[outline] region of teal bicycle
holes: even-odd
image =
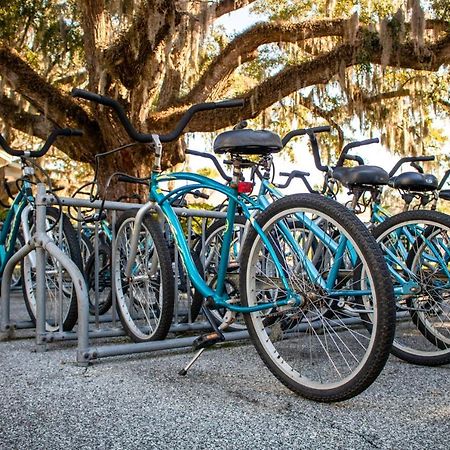
[[[277,135],[244,130],[223,133],[215,140],[215,152],[229,152],[232,161],[233,175],[229,186],[200,175],[191,173],[161,174],[162,143],[173,141],[179,137],[195,112],[242,106],[239,100],[193,105],[185,114],[172,132],[164,135],[138,133],[132,126],[119,103],[109,98],[76,89],[73,95],[114,108],[132,140],[151,145],[155,155],[150,181],[149,202],[134,213],[126,213],[118,222],[114,255],[114,273],[118,304],[129,317],[131,327],[135,327],[133,312],[137,304],[141,310],[140,320],[147,321],[144,330],[152,330],[152,338],[163,338],[170,325],[173,308],[174,277],[170,257],[157,217],[169,224],[186,271],[192,284],[207,299],[202,312],[210,319],[210,308],[221,307],[244,314],[251,340],[266,365],[279,380],[294,392],[317,401],[329,402],[351,398],[366,389],[376,378],[386,362],[392,342],[395,315],[392,289],[383,257],[374,240],[360,221],[346,209],[332,200],[313,194],[287,196],[273,203],[255,217],[248,207],[248,184],[242,180],[242,162],[244,154],[262,155],[278,151],[283,147]],[[216,190],[229,198],[226,216],[228,226],[224,233],[216,284],[212,287],[203,279],[196,267],[181,225],[169,199],[182,193],[204,188]],[[251,225],[241,251],[240,296],[239,303],[229,297],[225,284],[234,221],[238,207]],[[316,267],[304,244],[312,232],[299,217],[314,220],[319,216],[323,224],[317,237],[328,249],[326,266]],[[180,373],[184,374],[204,349],[224,339],[223,329],[210,320],[213,332],[200,336],[194,345],[198,351],[191,363]],[[330,304],[343,303],[353,312],[352,318],[330,313]],[[159,184],[171,180],[188,181],[187,185],[179,187],[168,193],[162,193]],[[348,242],[358,259],[348,259]],[[365,322],[370,314],[370,326],[360,326]]]
[[[35,168],[46,176],[50,191],[54,193],[50,180],[43,170],[33,159],[44,156],[58,136],[80,136],[81,132],[77,130],[65,129],[57,129],[51,133],[41,149],[34,151],[13,150],[0,134],[0,145],[8,154],[21,158],[23,176],[19,181],[19,190],[9,210],[0,235],[0,275],[2,274],[8,261],[16,250],[20,226],[25,240],[29,241],[33,235],[34,225],[34,201],[33,186],[35,182]],[[77,321],[77,302],[75,290],[69,277],[56,260],[48,256],[46,263],[46,331],[71,330]],[[69,255],[79,268],[82,267],[79,244],[76,233],[67,216],[61,213],[59,208],[49,207],[46,214],[47,232],[63,251]],[[36,268],[35,253],[33,250],[24,260],[21,264],[21,270],[22,288],[26,306],[31,319],[35,323],[36,313],[35,288],[35,278]]]
[[[435,204],[446,178],[439,184],[435,175],[425,173],[417,163],[434,160],[434,156],[418,156],[401,158],[388,174],[382,167],[365,165],[361,157],[347,154],[350,149],[362,144],[349,145],[343,150],[335,167],[328,167],[321,164],[317,142],[314,136],[311,142],[317,168],[326,173],[323,194],[335,197],[337,182],[345,186],[353,198],[347,205],[356,213],[362,213],[370,207],[370,227],[385,256],[396,296],[397,324],[392,353],[406,361],[416,364],[431,366],[450,363],[450,297],[448,293],[450,288],[450,216],[433,210],[421,209],[431,202]],[[397,190],[404,201],[404,211],[394,215],[381,205],[381,197],[383,190],[388,185]],[[409,162],[416,171],[407,171],[397,175],[398,168]],[[345,160],[357,161],[358,165],[353,167],[342,166]],[[412,209],[411,203],[414,198],[420,199],[418,209]],[[372,143],[376,140],[368,140],[362,143]]]

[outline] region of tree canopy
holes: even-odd
[[[130,141],[116,118],[108,109],[70,98],[70,89],[80,87],[117,98],[139,130],[162,132],[168,131],[192,103],[239,97],[246,101],[241,110],[223,110],[199,114],[190,124],[187,131],[216,131],[244,119],[256,118],[265,126],[285,132],[294,125],[316,124],[319,118],[336,128],[336,140],[342,141],[342,129],[359,128],[370,134],[372,129],[380,130],[384,141],[394,152],[417,154],[441,145],[444,138],[436,119],[447,119],[450,112],[449,80],[450,46],[450,7],[448,1],[388,0],[298,0],[11,0],[0,9],[0,122],[11,140],[18,132],[43,139],[54,126],[80,128],[86,132],[82,139],[61,140],[57,146],[72,159],[93,165],[95,154]],[[149,161],[148,149],[142,149],[109,158],[110,170],[126,167],[135,175],[146,175]],[[217,23],[219,19],[242,8],[250,9],[257,19],[241,32],[232,34]],[[182,145],[167,146],[164,162],[167,167],[183,160]]]

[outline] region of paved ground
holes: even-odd
[[[231,346],[207,352],[194,367],[186,379],[176,374],[191,356],[183,352],[164,352],[106,359],[88,368],[76,367],[74,344],[53,344],[47,353],[34,353],[34,342],[28,338],[9,342],[0,342],[0,449],[133,449],[137,448],[156,449],[275,449],[282,448],[305,449],[421,449],[425,448],[448,449],[450,430],[450,366],[438,368],[425,368],[408,365],[392,357],[379,379],[364,393],[352,400],[334,405],[317,404],[297,397],[281,385],[264,367],[251,346]]]

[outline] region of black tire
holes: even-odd
[[[373,230],[373,234],[391,260],[394,256],[389,256],[388,251],[398,259],[404,261],[406,269],[398,267],[403,278],[420,286],[420,291],[415,295],[399,297],[397,301],[397,312],[398,318],[395,337],[392,349],[394,355],[410,363],[428,366],[436,366],[450,363],[450,306],[449,291],[450,279],[446,274],[442,280],[443,273],[448,271],[447,267],[440,271],[439,265],[428,263],[427,266],[419,265],[417,255],[426,250],[428,243],[432,239],[436,240],[439,236],[448,242],[450,238],[450,216],[439,212],[424,210],[414,210],[398,214],[387,219]],[[397,253],[392,245],[388,245],[391,241],[407,234],[401,230],[408,230],[408,235],[413,242],[408,242],[408,237],[404,237],[403,241],[407,241]],[[440,249],[445,253],[446,263],[448,263],[447,249]],[[438,307],[440,312],[436,313]]]
[[[169,331],[172,321],[174,306],[174,278],[169,251],[159,224],[153,217],[148,216],[144,218],[140,232],[137,260],[130,280],[125,279],[124,274],[129,252],[129,241],[135,221],[136,209],[126,212],[119,217],[116,226],[114,273],[118,313],[123,326],[129,336],[136,342],[143,342],[164,339]]]
[[[386,363],[394,336],[395,314],[393,290],[382,253],[367,229],[354,214],[339,204],[327,198],[314,194],[296,194],[282,198],[271,205],[257,218],[257,222],[278,247],[274,254],[283,254],[282,270],[295,299],[302,299],[303,304],[299,306],[287,305],[264,312],[244,314],[250,336],[259,354],[268,368],[283,384],[296,393],[312,400],[323,402],[334,402],[349,399],[362,392],[374,382]],[[318,284],[317,277],[311,278],[303,262],[316,255],[302,254],[302,230],[293,228],[300,218],[307,217],[311,220],[321,219],[328,236],[336,236],[336,232],[347,239],[343,255],[337,261],[346,261],[345,271],[349,269],[350,260],[355,274],[359,265],[363,265],[364,278],[361,285],[368,291],[366,303],[374,318],[370,330],[362,324],[360,300],[351,301],[349,290],[353,288],[353,276],[345,290],[339,277],[329,279],[330,283],[337,283],[325,288]],[[241,276],[240,280],[241,300],[243,306],[252,306],[264,301],[287,298],[276,264],[253,227],[247,234],[241,253]],[[327,317],[331,300],[329,294],[339,284],[344,293],[340,297],[338,292],[331,299],[340,298],[340,311],[331,318]],[[321,274],[326,282],[333,271],[332,266]],[[285,224],[290,224],[289,235],[285,230]],[[266,300],[266,293],[270,288],[271,294]],[[350,256],[354,250],[356,256]],[[306,240],[309,233],[305,231]]]
[[[47,207],[46,212],[47,220],[51,226],[58,220],[62,220],[62,235],[60,248],[65,252],[81,271],[83,274],[83,268],[79,243],[77,234],[68,217],[58,209],[53,207]],[[53,277],[57,263],[48,253],[46,256],[46,312],[47,322],[46,327],[47,331],[55,331],[59,329],[59,296],[58,292],[61,287],[59,284],[59,279],[56,275]],[[66,271],[62,268],[62,276],[63,284],[62,288],[63,308],[62,315],[63,319],[62,326],[63,331],[69,331],[73,329],[78,317],[77,300],[76,292],[71,279]],[[22,285],[24,298],[26,307],[32,321],[36,323],[35,278],[35,272],[31,264],[29,255],[23,259],[22,270]],[[60,225],[59,223],[53,228],[49,229],[48,234],[50,234],[55,243],[59,246],[59,233]],[[34,218],[30,217],[30,229],[34,228],[33,222]]]
[[[194,251],[203,267],[203,260],[206,266],[203,270],[207,281],[209,285],[213,286],[216,279],[217,271],[213,261],[213,255],[210,253],[215,250],[210,248],[211,243],[216,246],[213,240],[222,236],[226,226],[226,218],[216,219],[206,230],[204,241],[205,249],[202,248],[202,241],[200,238],[194,247]],[[230,251],[229,276],[227,279],[227,293],[239,299],[239,259],[240,245],[233,239],[232,249]],[[203,297],[194,297],[192,302],[191,313],[191,317],[197,317],[200,312],[203,301]],[[226,328],[227,331],[239,331],[246,328],[242,315],[236,315],[236,322]],[[211,310],[211,315],[219,326],[222,322],[227,311],[223,308]],[[235,216],[235,227],[238,226],[243,230],[246,224],[246,220],[244,216]],[[234,281],[232,277],[236,278]]]
[[[105,244],[100,244],[98,250],[98,314],[101,315],[105,314],[111,307],[112,303],[112,286],[111,263],[111,248]],[[95,252],[93,249],[92,253],[88,259],[85,268],[85,275],[89,298],[89,310],[92,315],[96,315],[95,282]]]

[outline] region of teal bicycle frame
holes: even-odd
[[[358,257],[352,247],[346,239],[345,244],[341,238],[339,244],[323,231],[317,223],[307,217],[298,215],[299,221],[319,239],[336,258],[341,258],[347,246],[353,265],[355,264]],[[390,258],[386,258],[388,269],[398,284],[394,288],[395,295],[405,295],[412,294],[417,286],[417,283],[407,280],[400,274],[398,270],[394,269],[393,265],[399,265],[408,274],[413,276],[413,274],[403,261],[392,252],[387,251]],[[268,195],[276,200],[281,198],[285,195],[270,182],[266,178],[262,177],[259,191],[257,196],[257,200],[252,199],[253,205],[262,208],[266,208],[270,203]],[[389,217],[389,213],[383,208],[375,202],[373,210],[373,219],[380,222],[384,221],[386,217]],[[314,277],[314,272],[318,272],[310,260],[306,259],[305,264],[308,272],[310,276]],[[407,231],[410,242],[414,242],[417,237],[415,238]],[[434,249],[433,254],[438,258],[438,252]],[[361,296],[369,292],[363,292],[359,291]],[[357,295],[355,291],[347,295]],[[398,243],[403,246],[404,251],[408,253],[401,242]],[[339,270],[335,268],[337,276]],[[330,296],[334,295],[331,291]],[[326,287],[329,287],[328,282]]]
[[[22,212],[33,197],[26,193],[30,191],[31,186],[29,182],[25,180],[21,189],[18,193],[9,209],[0,234],[0,276],[2,275],[8,261],[15,252],[15,246],[19,231],[21,220]]]
[[[248,313],[265,310],[286,305],[299,306],[303,303],[303,299],[290,288],[284,269],[269,238],[264,232],[255,219],[255,210],[259,211],[265,207],[254,200],[249,196],[238,192],[237,184],[225,185],[201,175],[192,173],[181,173],[163,174],[153,173],[150,180],[150,201],[136,214],[136,227],[139,228],[139,216],[152,208],[159,209],[169,225],[183,262],[190,279],[197,290],[206,298],[212,299],[216,307],[228,309],[235,312]],[[286,297],[273,302],[265,302],[254,306],[246,307],[231,303],[225,289],[225,281],[227,273],[229,250],[233,238],[235,217],[238,207],[250,225],[254,228],[271,257],[280,276],[280,280],[286,293]],[[209,189],[220,193],[228,198],[226,221],[227,225],[223,237],[217,276],[216,289],[212,289],[200,275],[192,258],[189,246],[177,215],[172,206],[173,201],[178,197],[197,189]],[[312,262],[307,257],[290,232],[289,228],[284,225],[280,227],[290,246],[298,255],[307,268],[307,272],[312,281],[324,288],[330,297],[370,295],[371,289],[351,290],[331,290],[338,277],[343,255],[347,247],[347,238],[341,234],[339,242],[335,241],[310,220],[311,230],[325,245],[333,247],[335,258],[332,266],[325,281]],[[190,183],[177,188],[165,195],[159,188],[159,183],[170,181],[186,181]],[[126,276],[130,276],[132,272],[132,265],[137,247],[137,242],[132,239],[130,256],[126,269]]]

